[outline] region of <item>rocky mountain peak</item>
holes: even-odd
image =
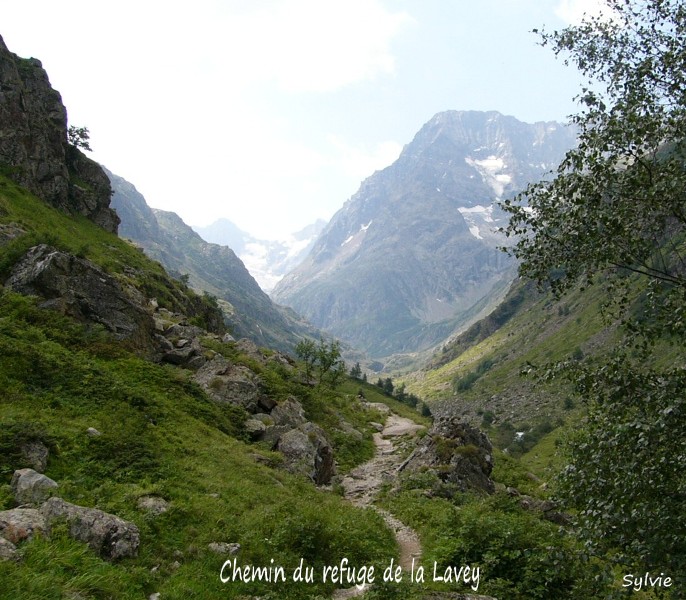
[[[506,242],[498,232],[506,217],[497,201],[513,195],[554,167],[574,142],[574,132],[558,123],[527,124],[496,112],[448,111],[437,114],[423,126],[392,165],[366,179],[325,228],[304,262],[277,285],[272,294],[277,301],[290,306],[317,325],[379,358],[396,352],[413,352],[438,343],[488,303],[493,294],[500,293],[512,275],[513,263],[497,248]]]
[[[67,113],[59,93],[51,87],[47,74],[39,60],[21,58],[10,52],[0,36],[0,156],[0,168],[2,172],[52,206],[71,214],[82,214],[108,231],[116,233],[119,221],[115,212],[109,208],[111,189],[108,178],[97,163],[89,159],[77,148],[68,143],[67,130]]]

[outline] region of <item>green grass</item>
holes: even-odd
[[[61,536],[24,544],[21,564],[0,563],[0,590],[26,590],[25,598],[50,598],[71,591],[102,597],[139,597],[159,590],[165,598],[200,597],[231,597],[232,592],[267,594],[277,592],[268,584],[222,586],[217,577],[223,560],[206,549],[211,541],[239,542],[242,546],[240,559],[244,564],[269,565],[272,558],[280,564],[294,566],[301,557],[317,569],[346,557],[353,563],[382,564],[396,551],[392,535],[375,512],[356,509],[335,494],[319,490],[306,481],[259,463],[260,450],[244,442],[241,424],[245,416],[239,409],[215,405],[180,370],[147,362],[104,338],[56,314],[36,308],[31,299],[6,292],[0,296],[0,383],[6,392],[0,401],[3,427],[0,437],[0,471],[4,485],[2,510],[13,506],[6,485],[18,464],[15,449],[25,439],[42,439],[53,449],[46,474],[60,483],[59,494],[67,501],[100,508],[136,522],[141,531],[140,557],[109,566],[79,545]],[[172,504],[168,512],[154,518],[136,508],[137,498],[149,494],[159,495]],[[301,597],[296,585],[278,588],[278,597]],[[88,426],[103,432],[101,437],[86,436]]]
[[[31,247],[40,243],[44,243],[80,257],[86,257],[107,272],[113,275],[125,286],[131,286],[140,290],[148,298],[156,298],[160,306],[194,317],[202,322],[214,309],[210,300],[198,295],[180,282],[169,277],[161,265],[149,259],[138,248],[99,227],[84,217],[67,215],[47,205],[4,176],[0,175],[0,223],[12,224],[25,232],[0,248],[0,280],[4,280],[18,259]]]
[[[189,371],[146,361],[97,327],[81,325],[56,313],[38,308],[35,300],[0,289],[0,511],[15,506],[8,484],[14,471],[21,466],[21,444],[38,439],[51,448],[46,474],[60,483],[58,494],[71,503],[99,508],[134,522],[142,532],[138,557],[109,564],[59,530],[46,539],[37,538],[20,546],[21,562],[0,562],[0,588],[3,598],[145,598],[158,591],[164,599],[261,597],[266,598],[307,598],[330,595],[333,586],[316,577],[314,584],[221,583],[219,576],[224,559],[208,550],[210,542],[236,542],[241,544],[239,563],[267,567],[273,560],[290,572],[302,559],[319,574],[323,566],[337,564],[345,556],[352,564],[385,566],[397,550],[393,535],[376,512],[355,508],[336,493],[320,489],[280,468],[280,455],[248,442],[242,426],[247,416],[241,408],[214,404],[192,380]],[[70,217],[51,209],[7,180],[0,178],[0,224],[12,223],[26,232],[0,248],[0,277],[6,277],[15,262],[34,244],[47,243],[94,261],[125,284],[132,285],[175,311],[196,307],[202,316],[202,301],[134,247],[81,218]],[[263,382],[264,392],[278,402],[293,394],[304,406],[307,416],[321,425],[332,440],[342,473],[373,454],[371,414],[362,410],[346,383],[340,392],[303,385],[298,374],[275,361],[263,363],[241,353],[233,343],[213,347],[208,343],[207,352],[220,351],[232,361],[253,368]],[[166,499],[171,509],[155,517],[137,508],[139,497],[152,494]],[[341,433],[343,419],[359,432],[359,440]],[[85,433],[92,426],[103,434],[92,438]]]

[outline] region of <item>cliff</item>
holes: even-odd
[[[119,218],[109,206],[111,194],[109,180],[98,164],[88,158],[77,148],[69,143],[67,113],[59,93],[51,87],[48,77],[39,60],[21,58],[10,52],[0,36],[0,171],[49,204],[68,214],[81,214],[110,232],[117,233]]]

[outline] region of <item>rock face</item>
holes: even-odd
[[[140,541],[139,529],[132,523],[110,514],[97,509],[77,506],[66,502],[59,498],[52,497],[41,508],[41,512],[49,529],[52,524],[62,521],[66,522],[69,529],[70,536],[79,541],[85,542],[97,553],[104,558],[110,560],[136,556]]]
[[[0,158],[0,167],[15,181],[49,204],[70,214],[82,214],[108,231],[116,233],[119,222],[117,215],[109,206],[111,193],[109,180],[98,164],[89,159],[77,148],[68,143],[67,130],[67,113],[59,93],[51,87],[47,74],[37,59],[22,59],[10,52],[0,37]]]
[[[434,470],[443,481],[454,485],[460,491],[476,490],[492,494],[495,490],[494,482],[489,478],[493,467],[492,445],[484,433],[454,417],[444,417],[436,420],[428,435],[419,441],[416,448],[401,467],[401,470],[414,471],[428,468]]]
[[[152,316],[123,290],[119,282],[91,262],[43,244],[31,248],[15,266],[5,285],[16,292],[38,296],[44,299],[43,307],[56,309],[81,321],[99,323],[120,339],[129,339],[141,348],[150,347],[154,328]]]
[[[526,124],[494,112],[449,112],[439,113],[421,129],[394,164],[368,178],[329,223],[302,264],[278,283],[271,295],[275,301],[291,307],[315,325],[377,358],[428,348],[450,336],[458,328],[477,316],[483,306],[503,293],[513,276],[514,265],[499,248],[507,241],[495,231],[506,222],[506,216],[496,205],[554,167],[574,142],[573,132],[555,123]]]

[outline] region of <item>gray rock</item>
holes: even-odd
[[[0,512],[0,537],[5,539],[14,544],[30,539],[36,534],[41,534],[46,532],[46,523],[44,518],[39,510],[31,508],[16,508],[9,510]]]
[[[428,435],[419,440],[416,448],[399,469],[409,471],[431,469],[435,471],[441,480],[454,485],[460,491],[476,490],[492,494],[496,488],[490,477],[493,467],[492,446],[487,436],[479,430],[455,417],[441,417],[435,421]]]
[[[312,480],[315,484],[321,485],[329,483],[335,471],[333,451],[322,429],[314,423],[308,422],[295,429],[289,430],[280,437],[276,448],[283,454],[286,469],[291,472],[304,475]]]
[[[161,497],[155,496],[143,496],[138,499],[137,504],[138,509],[142,510],[155,515],[163,514],[169,510],[169,503]]]
[[[238,543],[213,542],[208,545],[208,549],[212,552],[217,554],[224,555],[233,556],[239,553],[241,549],[241,545]]]
[[[102,433],[98,430],[92,427],[89,427],[86,432],[86,434],[90,437],[98,437],[102,435]]]
[[[51,498],[41,507],[41,512],[49,529],[56,522],[66,522],[69,529],[69,535],[75,539],[86,543],[98,554],[105,559],[112,560],[128,557],[136,557],[140,541],[139,529],[132,523],[98,509],[82,507],[68,503],[58,498]]]
[[[245,429],[249,437],[254,440],[260,439],[264,434],[267,428],[267,426],[262,421],[257,419],[252,418],[245,421]]]
[[[114,334],[115,338],[131,340],[140,349],[153,350],[152,345],[154,326],[152,317],[141,305],[134,302],[121,286],[117,280],[89,261],[42,244],[32,248],[18,261],[6,283],[7,287],[19,293],[38,296],[44,299],[42,306],[53,309],[87,323],[98,323]]]
[[[9,541],[2,537],[0,537],[0,561],[15,560],[18,558],[16,546]]]
[[[48,477],[29,468],[16,470],[11,481],[11,486],[16,502],[21,505],[39,505],[50,497],[54,495],[56,490],[59,486],[56,482]]]
[[[278,405],[273,408],[270,414],[276,426],[286,426],[290,428],[294,428],[303,424],[307,421],[305,415],[304,410],[300,402],[290,396],[287,400]]]
[[[263,395],[259,378],[245,366],[235,365],[220,355],[217,355],[195,372],[195,380],[212,399],[221,404],[233,404],[243,406],[248,412],[255,413],[259,411],[258,406]]]

